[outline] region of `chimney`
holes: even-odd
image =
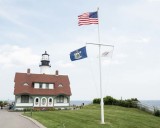
[[[55,75],[58,76],[59,75],[58,70],[56,70]]]
[[[27,74],[30,74],[30,69],[28,67],[27,72]]]

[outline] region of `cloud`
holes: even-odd
[[[8,4],[8,0],[7,2],[2,2],[0,5],[0,18],[3,20],[7,21],[9,23],[8,27],[9,25],[14,26],[16,26],[16,29],[14,30],[18,30],[20,31],[24,29],[27,33],[28,30],[30,32],[27,34],[34,33],[38,34],[42,36],[48,37],[48,35],[40,29],[37,25],[38,23],[37,22],[41,20],[46,18],[46,16],[44,14],[40,13],[37,11],[37,12],[34,10],[27,10],[26,8],[18,7],[14,5],[16,3],[12,3],[12,2]],[[18,33],[18,35],[16,34],[10,33],[10,35],[13,39],[14,35],[15,37],[20,36],[22,37],[23,36]],[[7,31],[9,29],[5,26],[7,29],[3,31]],[[22,31],[23,33],[25,32],[23,31]],[[11,5],[13,6],[10,6]]]
[[[122,13],[126,16],[126,20],[127,22],[127,19],[129,24],[134,23],[133,26],[134,24],[135,29],[139,28],[140,29],[145,29],[143,30],[150,28],[150,27],[153,28],[157,27],[157,23],[160,23],[159,13],[160,9],[159,8],[160,0],[149,0],[149,2],[146,1],[146,2],[139,3],[130,5],[131,6],[124,6],[118,11],[123,11],[120,13]]]
[[[152,40],[148,37],[149,38],[145,37],[142,37],[136,40],[135,41],[135,42],[140,43],[148,43]]]
[[[25,28],[29,27],[29,26],[23,23],[19,20],[18,20],[16,16],[12,15],[13,14],[9,12],[4,10],[1,8],[0,13],[1,18],[3,18],[17,25],[23,27],[27,27]]]
[[[8,67],[21,66],[28,65],[32,65],[37,64],[38,61],[39,63],[40,58],[41,57],[37,55],[32,52],[31,48],[24,48],[19,46],[13,45],[1,45],[0,48],[0,63],[2,66],[7,68]]]
[[[128,57],[128,55],[123,53],[118,53],[120,54],[115,55],[115,57],[120,59]]]
[[[160,0],[148,0],[148,2],[160,2]]]
[[[125,64],[128,57],[128,54],[124,53],[113,53],[113,58],[111,58],[107,60],[108,59],[104,60],[103,64],[104,62],[104,65],[109,65],[110,63],[116,65],[118,65]]]
[[[137,35],[133,36],[135,35],[129,36],[131,35],[125,36],[126,35],[122,35],[120,36],[114,37],[115,40],[116,38],[116,42],[121,43],[133,43],[131,44],[136,43],[142,43],[140,44],[144,43],[142,44],[149,43],[150,43],[151,39],[150,37],[140,36]]]
[[[15,33],[11,32],[9,33],[5,33],[4,36],[12,40],[24,40],[28,39],[28,36],[24,34],[20,33]]]
[[[59,61],[55,64],[58,66],[64,68],[73,68],[75,66],[73,64],[68,62],[69,63],[66,63],[61,60],[62,61]]]

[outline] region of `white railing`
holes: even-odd
[[[17,107],[21,106],[22,107],[32,107],[33,105],[33,103],[16,103],[15,106]]]
[[[158,107],[153,106],[140,102],[138,102],[137,105],[140,109],[151,113],[154,113],[155,110],[160,110],[160,108]]]

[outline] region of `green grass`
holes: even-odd
[[[105,106],[105,124],[100,124],[100,106],[98,105],[88,105],[90,106],[86,106],[82,109],[78,110],[70,110],[50,111],[45,111],[33,112],[32,118],[36,119],[48,128],[160,128],[160,117],[156,117],[143,111],[133,108],[127,108],[116,106]],[[26,113],[24,114],[30,116],[30,113]]]

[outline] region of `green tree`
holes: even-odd
[[[2,101],[0,101],[0,106],[3,107],[4,106],[4,102]]]

